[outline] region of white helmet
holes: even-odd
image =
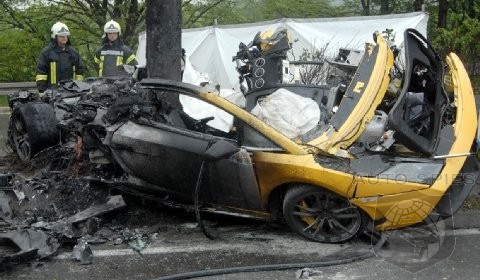
[[[56,36],[70,36],[70,32],[68,28],[68,26],[61,22],[57,22],[52,26],[51,31],[51,38],[55,40]]]
[[[113,20],[111,20],[107,22],[104,27],[104,35],[107,33],[118,33],[120,36],[121,34],[121,28],[119,24],[115,21]]]

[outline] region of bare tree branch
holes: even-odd
[[[197,13],[192,13],[188,20],[184,22],[185,27],[188,27],[194,24],[201,18],[209,11],[220,4],[221,3],[226,1],[224,0],[216,0],[215,2],[205,7],[200,11]]]

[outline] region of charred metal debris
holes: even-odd
[[[123,191],[173,207],[184,207],[155,196],[137,192],[125,187],[122,169],[118,166],[100,140],[106,136],[106,128],[130,120],[146,125],[172,124],[179,118],[194,125],[196,121],[159,98],[160,92],[147,91],[134,85],[130,79],[88,79],[84,81],[68,81],[61,83],[58,88],[49,90],[42,96],[30,91],[20,91],[9,94],[9,104],[12,110],[7,144],[15,153],[9,153],[0,180],[0,271],[17,264],[49,259],[60,250],[72,249],[72,258],[83,264],[93,263],[93,256],[89,244],[111,243],[115,245],[126,244],[138,252],[147,246],[155,231],[145,227],[128,229],[128,218],[122,220],[109,216],[109,212],[125,213],[126,204],[121,194],[126,195]]]

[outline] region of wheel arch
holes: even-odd
[[[285,195],[288,190],[297,186],[310,186],[314,187],[340,195],[325,187],[305,182],[289,182],[277,186],[269,193],[267,203],[267,209],[272,215],[273,219],[277,219],[282,216],[283,206],[283,202]]]

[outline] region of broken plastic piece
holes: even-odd
[[[123,239],[119,237],[120,238],[116,238],[113,243],[115,245],[119,245],[123,243]]]
[[[126,204],[123,199],[121,195],[117,195],[115,196],[111,196],[106,203],[99,205],[95,205],[88,208],[76,214],[67,220],[71,223],[76,223],[84,221],[92,217],[95,217],[120,208],[126,207]]]
[[[379,143],[371,148],[371,150],[376,151],[384,151],[388,149],[395,143],[394,134],[395,132],[392,130],[387,130],[389,131],[385,132],[381,138],[380,143]]]
[[[2,220],[10,224],[12,222],[13,214],[9,204],[10,198],[2,191],[0,191],[0,219],[4,219]]]
[[[74,246],[72,254],[73,254],[73,257],[83,265],[92,264],[93,262],[93,253],[88,243],[85,239],[84,240],[83,238],[78,241],[77,245]]]
[[[0,233],[0,243],[9,240],[21,250],[11,255],[3,256],[0,259],[0,263],[11,262],[25,262],[37,258],[43,259],[44,258],[49,257],[56,253],[59,246],[55,239],[48,236],[45,232],[29,229],[22,230],[11,231],[4,233]]]
[[[23,201],[26,197],[24,192],[16,189],[13,189],[13,191],[15,194],[19,202]]]
[[[129,242],[128,245],[134,250],[140,253],[146,246],[146,243],[139,237],[137,237],[137,238]]]
[[[12,181],[13,175],[9,173],[8,173],[3,173],[5,174],[0,174],[0,187],[2,190],[6,190],[6,189],[10,184],[11,179]]]
[[[98,228],[99,221],[93,218],[95,217],[126,206],[126,205],[121,195],[110,196],[106,203],[92,206],[68,218],[50,223],[43,222],[43,221],[32,224],[33,227],[45,229],[55,233],[58,238],[59,237],[70,239],[81,236],[86,233],[89,234],[93,234]],[[78,227],[78,223],[89,220],[90,218],[91,221],[82,226],[86,232],[82,233],[81,228]]]
[[[302,268],[304,269],[297,270],[295,273],[296,280],[297,279],[310,279],[310,276],[320,276],[322,275],[322,271],[313,270],[309,268]]]

